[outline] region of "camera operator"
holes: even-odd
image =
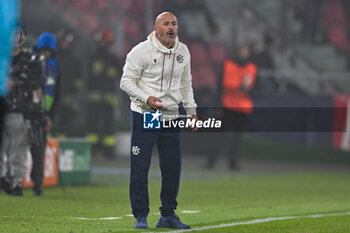
[[[1,187],[6,193],[11,195],[22,196],[22,180],[26,173],[27,169],[27,153],[30,147],[30,142],[34,139],[30,119],[32,114],[39,114],[42,110],[42,92],[44,76],[44,57],[32,54],[28,49],[21,48],[26,38],[26,33],[24,27],[19,27],[16,34],[15,47],[13,53],[13,62],[12,62],[10,79],[8,84],[10,92],[6,99],[8,107],[8,112],[5,116],[3,135],[3,142],[1,146],[0,172],[1,182]]]
[[[41,114],[32,119],[33,132],[37,135],[39,140],[37,140],[31,143],[31,152],[33,161],[33,165],[31,173],[31,179],[34,183],[33,192],[34,196],[42,196],[43,194],[42,187],[44,175],[45,153],[47,138],[47,133],[51,131],[53,117],[56,107],[58,97],[59,77],[59,70],[57,61],[55,56],[57,45],[56,37],[52,34],[44,31],[39,37],[33,49],[34,54],[44,56],[45,64],[45,77],[43,82],[44,86],[43,91],[44,96],[43,100],[44,102]]]

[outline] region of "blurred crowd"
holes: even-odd
[[[293,1],[293,5],[295,12],[295,19],[300,22],[301,26],[300,33],[300,41],[308,43],[328,43],[337,48],[339,53],[344,54],[347,58],[347,68],[350,69],[349,57],[350,47],[350,3],[346,0],[300,0],[296,1]]]
[[[218,78],[224,60],[233,55],[235,49],[243,43],[249,44],[252,57],[259,53],[263,54],[270,53],[276,69],[284,70],[293,69],[309,69],[308,65],[302,64],[298,55],[290,55],[288,51],[281,51],[281,38],[269,28],[259,29],[251,27],[261,35],[249,37],[250,25],[245,26],[243,31],[232,29],[232,24],[223,24],[219,19],[221,15],[214,14],[207,1],[197,0],[177,0],[173,1],[161,0],[148,1],[138,0],[123,1],[119,0],[102,0],[90,1],[76,0],[72,1],[62,0],[48,0],[65,15],[69,22],[86,33],[92,38],[98,33],[107,30],[116,35],[116,25],[121,24],[123,29],[122,52],[117,56],[122,60],[128,51],[148,34],[151,29],[146,22],[148,5],[151,1],[152,12],[154,15],[165,10],[173,12],[177,15],[180,26],[180,33],[181,39],[188,44],[192,55],[192,64],[193,84],[195,89],[206,89],[213,92],[216,88]],[[340,56],[348,57],[348,9],[346,0],[300,0],[290,2],[289,9],[293,9],[293,23],[299,25],[291,28],[297,28],[296,42],[309,44],[329,44],[339,49]],[[311,94],[318,91],[313,91],[312,84],[302,80],[291,81],[294,91],[306,92],[309,87]],[[278,78],[273,75],[266,75],[269,81],[261,82],[267,84],[261,90],[269,92],[277,90]],[[243,39],[235,40],[230,33],[231,29]],[[259,24],[258,19],[254,19],[254,24]],[[232,38],[228,43],[227,38]],[[244,16],[240,16],[244,22]],[[249,35],[244,38],[243,34]],[[114,52],[116,48],[111,48]]]

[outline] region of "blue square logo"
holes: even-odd
[[[161,117],[162,113],[157,110],[156,112],[154,111],[145,111],[143,114],[143,128],[146,129],[160,129],[161,127]]]

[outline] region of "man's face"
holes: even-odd
[[[178,26],[176,17],[172,14],[170,13],[166,13],[159,15],[156,20],[156,22],[154,28],[155,31],[158,39],[162,44],[168,48],[170,48],[173,46],[178,33]]]
[[[250,51],[248,46],[241,46],[238,51],[238,54],[240,58],[244,59],[248,59],[250,55]]]
[[[46,61],[53,53],[53,51],[49,48],[41,48],[39,51],[40,54],[43,55],[44,55]]]

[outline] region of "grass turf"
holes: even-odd
[[[296,173],[298,174],[280,174],[256,176],[234,176],[230,178],[213,180],[184,180],[180,186],[178,214],[184,222],[189,224],[193,227],[210,226],[225,223],[238,222],[270,217],[289,216],[300,216],[312,214],[343,212],[350,211],[350,174]],[[13,197],[0,193],[0,232],[92,232],[119,232],[138,231],[133,229],[134,218],[126,216],[130,211],[127,178],[122,182],[113,186],[99,186],[67,187],[65,193],[59,188],[45,188],[45,197],[33,197],[30,190],[25,190],[23,197]],[[201,232],[325,232],[350,232],[350,216],[334,216],[332,217],[285,220],[202,231]],[[160,202],[159,198],[160,182],[153,179],[149,183],[151,210],[148,220],[151,231],[158,231],[154,227],[159,216],[158,209]],[[100,218],[111,217],[122,217],[121,219],[111,220],[85,220],[75,219],[70,217]],[[201,213],[189,214],[181,213],[182,210],[199,210]]]

